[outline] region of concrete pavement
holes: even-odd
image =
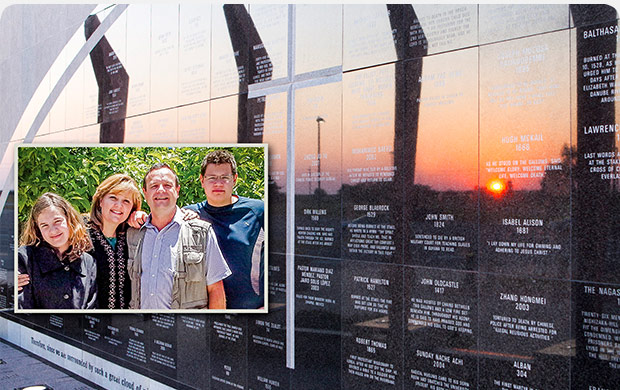
[[[55,390],[98,390],[102,388],[88,381],[81,378],[58,366],[38,357],[33,354],[5,341],[6,340],[0,339],[0,381],[2,390],[19,389],[27,386],[40,385],[46,385]]]

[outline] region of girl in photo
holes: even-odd
[[[18,305],[20,309],[91,309],[97,307],[97,286],[96,282],[97,270],[94,258],[88,253],[92,245],[81,216],[65,199],[56,194],[48,192],[40,196],[33,206],[21,237],[18,252],[18,270],[20,274],[29,274],[29,281],[18,294]]]

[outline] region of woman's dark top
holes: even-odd
[[[54,249],[45,243],[38,246],[23,246],[18,249],[18,269],[20,273],[30,275],[30,281],[18,295],[18,305],[20,309],[92,309],[97,307],[97,285],[96,281],[97,273],[95,261],[90,254],[84,253],[78,258],[70,262],[66,257],[59,259]]]
[[[114,249],[104,236],[102,232],[91,224],[88,229],[89,234],[94,248],[89,253],[94,257],[97,266],[98,306],[101,309],[124,309],[128,308],[131,292],[131,287],[127,269],[127,257],[128,257],[125,232],[118,232],[116,246]]]

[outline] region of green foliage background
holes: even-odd
[[[54,192],[64,197],[82,214],[90,211],[92,197],[98,185],[106,178],[115,173],[125,173],[134,178],[141,188],[144,174],[154,163],[165,162],[174,169],[179,177],[181,187],[178,205],[183,206],[205,200],[205,195],[199,180],[200,169],[202,160],[209,151],[221,148],[211,147],[19,147],[18,152],[18,215],[20,226],[25,222],[36,199],[45,192]],[[264,147],[224,147],[234,154],[238,167],[238,179],[234,192],[239,195],[264,200],[265,181],[264,166]],[[148,212],[148,206],[143,199],[142,209]]]

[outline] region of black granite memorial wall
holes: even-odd
[[[606,5],[407,5],[159,5],[131,4],[99,42],[42,125],[33,142],[50,142],[267,143],[269,148],[268,201],[268,314],[184,315],[156,314],[13,314],[14,199],[10,192],[0,215],[0,302],[3,318],[174,388],[237,389],[288,389],[365,388],[463,390],[479,389],[526,390],[560,389],[609,390],[620,388],[620,127],[618,123],[618,13]],[[80,27],[81,40],[92,35],[110,12],[110,8],[89,16]],[[23,135],[3,134],[2,138],[21,143]],[[0,170],[8,178],[6,163]]]

